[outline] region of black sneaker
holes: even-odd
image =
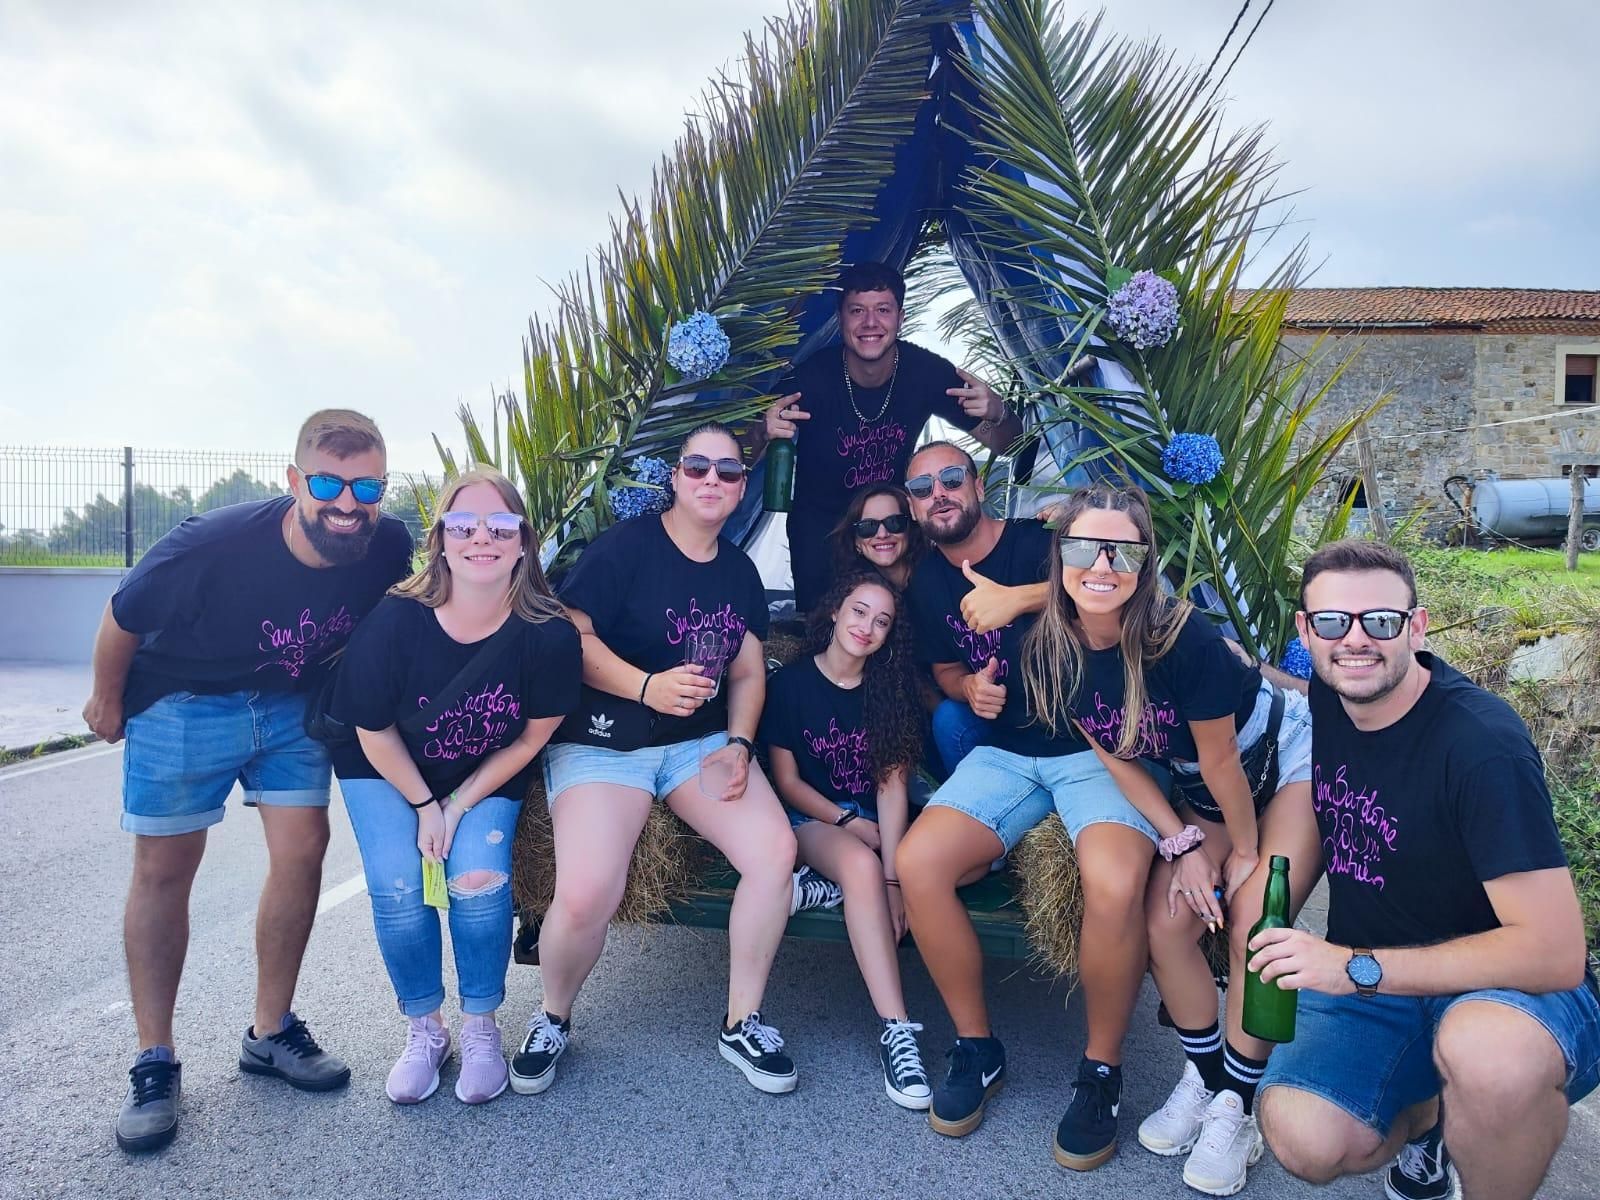
[[[1060,1166],[1079,1171],[1093,1170],[1111,1158],[1115,1150],[1121,1083],[1121,1067],[1114,1067],[1085,1058],[1081,1063],[1074,1084],[1074,1095],[1057,1129],[1054,1144],[1054,1157]]]
[[[759,1011],[750,1014],[734,1026],[721,1028],[718,1049],[721,1056],[739,1068],[754,1087],[769,1094],[781,1094],[793,1091],[797,1083],[797,1075],[791,1058],[781,1052],[784,1042],[776,1029],[762,1023]]]
[[[116,1141],[125,1152],[140,1153],[156,1150],[172,1141],[177,1129],[179,1100],[181,1093],[181,1064],[171,1058],[171,1052],[153,1049],[142,1052],[129,1072],[130,1084],[115,1125]]]
[[[952,1137],[966,1136],[981,1124],[987,1102],[1004,1085],[1005,1053],[999,1039],[989,1038],[958,1038],[947,1055],[950,1065],[946,1078],[932,1093],[929,1114],[930,1127],[937,1133]]]
[[[517,1053],[513,1056],[509,1070],[510,1084],[513,1090],[520,1094],[538,1094],[549,1088],[555,1080],[557,1062],[567,1047],[571,1031],[570,1018],[555,1023],[544,1010],[539,1010],[530,1021],[527,1033]]]
[[[1456,1174],[1443,1141],[1442,1123],[1438,1123],[1425,1134],[1405,1144],[1386,1172],[1384,1190],[1389,1200],[1446,1200],[1455,1194]]]
[[[348,1085],[351,1073],[345,1062],[321,1049],[303,1021],[291,1012],[284,1017],[280,1031],[264,1037],[257,1037],[252,1026],[243,1035],[239,1065],[244,1072],[278,1078],[301,1090],[320,1092],[333,1090]]]
[[[893,1102],[906,1109],[923,1110],[930,1106],[931,1090],[915,1036],[923,1027],[915,1022],[885,1019],[880,1037],[880,1055],[886,1093]]]
[[[830,909],[842,904],[843,894],[838,884],[826,878],[807,866],[794,872],[792,878],[790,915],[814,908]]]

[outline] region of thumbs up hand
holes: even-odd
[[[999,666],[997,659],[993,655],[979,672],[965,676],[962,687],[967,702],[975,714],[984,719],[993,720],[999,716],[1004,705],[1007,691],[1006,686],[996,682]]]
[[[1010,624],[1023,613],[1029,611],[1027,595],[1019,595],[1019,589],[998,584],[972,568],[968,560],[963,560],[961,571],[972,587],[961,599],[960,604],[962,619],[974,633],[987,633]]]

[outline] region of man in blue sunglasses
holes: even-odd
[[[225,800],[237,783],[261,815],[270,864],[257,916],[258,973],[253,1022],[245,1031],[238,1065],[246,1072],[275,1077],[303,1090],[327,1091],[348,1083],[349,1068],[319,1046],[290,1008],[320,889],[322,860],[328,842],[329,754],[304,731],[308,697],[356,624],[409,569],[412,541],[403,523],[378,509],[385,489],[386,450],[371,419],[350,410],[322,410],[308,418],[297,435],[295,461],[287,470],[288,495],[229,506],[189,518],[158,541],[126,576],[104,612],[95,643],[93,691],[83,713],[89,727],[110,743],[126,738],[122,828],[135,836],[133,872],[124,919],[125,948],[139,1047],[116,1126],[117,1143],[130,1153],[157,1149],[176,1135],[181,1069],[173,1047],[173,1016],[187,943],[189,895],[210,826],[222,820]]]

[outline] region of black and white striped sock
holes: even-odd
[[[1229,1084],[1225,1081],[1223,1062],[1223,1038],[1218,1024],[1214,1022],[1206,1028],[1198,1029],[1176,1028],[1186,1056],[1194,1063],[1207,1089],[1214,1092]]]
[[[1245,1055],[1230,1043],[1225,1046],[1223,1057],[1226,1080],[1223,1086],[1240,1094],[1245,1113],[1252,1113],[1256,1091],[1267,1064],[1267,1059],[1255,1059]]]

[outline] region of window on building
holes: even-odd
[[[1363,481],[1360,475],[1346,477],[1340,480],[1338,494],[1340,503],[1352,503],[1353,509],[1366,509],[1368,505]]]
[[[1565,379],[1564,404],[1593,404],[1596,400],[1596,387],[1597,367],[1600,363],[1600,355],[1566,355],[1565,360]]]
[[[1586,465],[1580,468],[1583,475],[1588,478],[1600,478],[1600,466],[1594,465]],[[1569,465],[1561,467],[1561,474],[1562,478],[1570,478],[1574,468]]]

